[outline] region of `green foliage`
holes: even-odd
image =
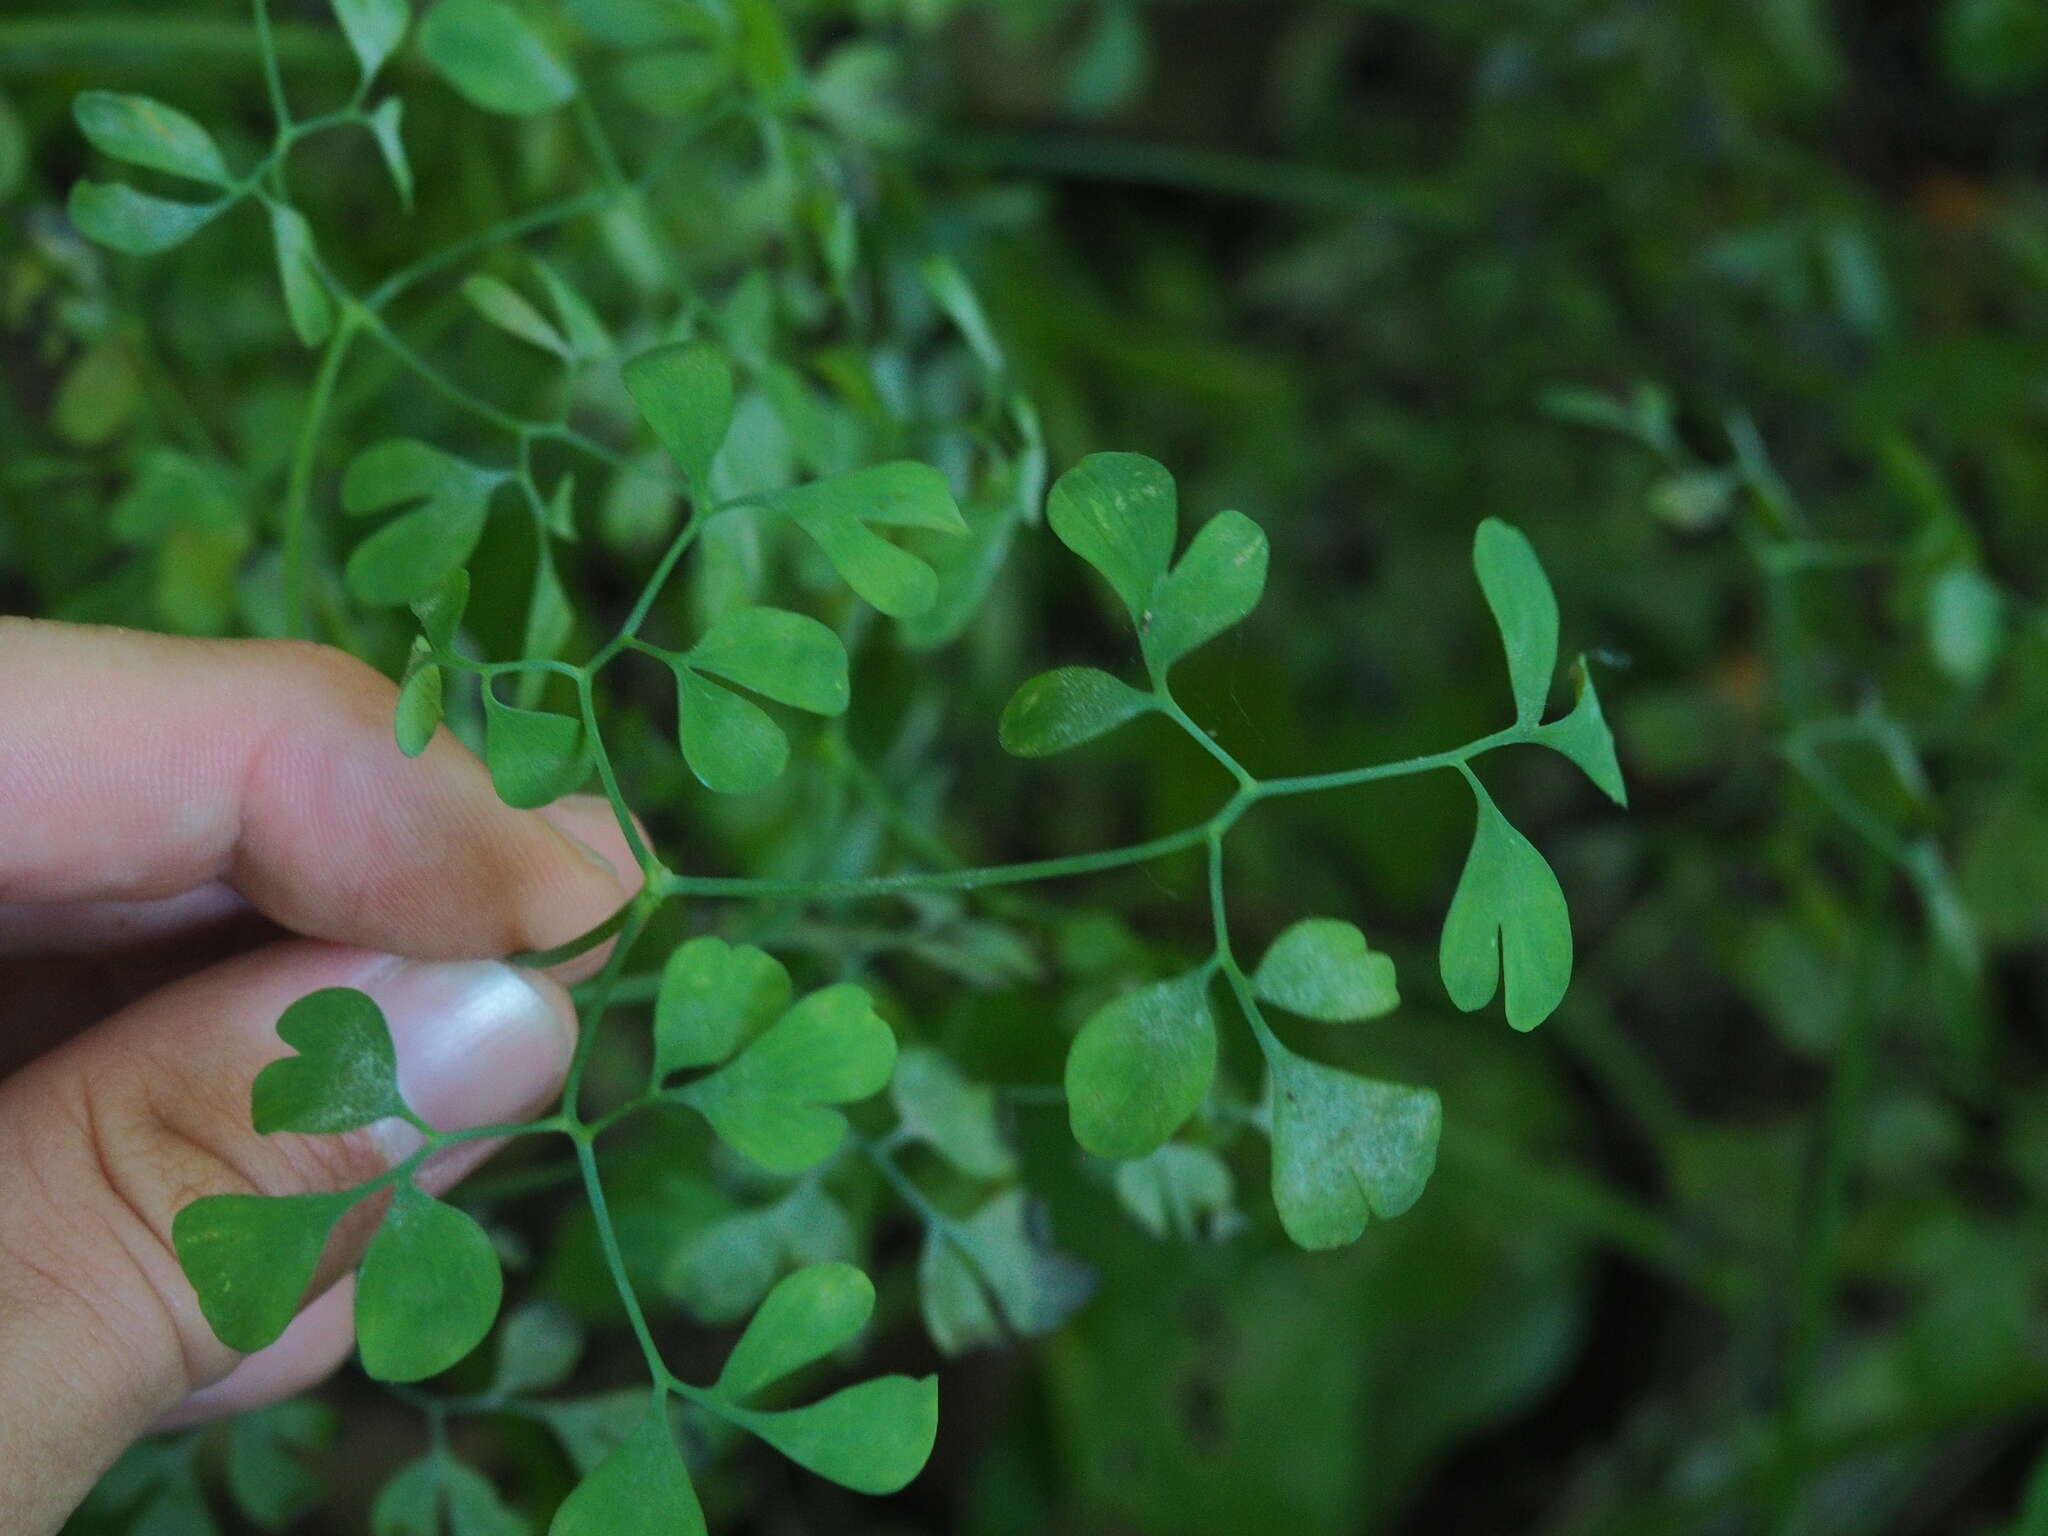
[[[1090,1017],[1076,1036],[1066,1061],[1065,1085],[1075,1140],[1095,1157],[1143,1157],[1163,1145],[1198,1106],[1209,1089],[1216,1065],[1217,1034],[1207,995],[1212,979],[1207,968],[1141,988],[1113,1000]]]
[[[1565,993],[1572,971],[1572,939],[1569,913],[1557,878],[1536,848],[1503,817],[1475,777],[1470,780],[1477,807],[1477,823],[1471,848],[1443,927],[1438,963],[1446,991],[1457,1006],[1470,1013],[1491,1002],[1505,975],[1506,1014],[1514,1029],[1533,1029],[1552,1013]]]
[[[355,1317],[357,1339],[365,1371],[375,1379],[410,1383],[436,1375],[458,1362],[488,1335],[502,1299],[503,1277],[488,1234],[468,1215],[401,1182],[381,1226],[365,1252],[358,1275]]]
[[[1252,975],[1252,986],[1259,999],[1302,1016],[1335,1024],[1376,1018],[1394,1010],[1400,1004],[1392,958],[1371,950],[1361,929],[1337,919],[1303,919],[1278,936]]]
[[[381,1010],[368,995],[350,988],[331,988],[312,993],[292,1004],[277,1021],[277,1036],[297,1053],[266,1065],[253,1083],[251,1119],[258,1132],[331,1133],[358,1129],[384,1118],[409,1114],[398,1087],[395,1049]]]
[[[525,117],[562,106],[576,95],[576,80],[515,8],[501,0],[436,0],[420,23],[419,47],[438,73],[469,101],[488,112]]]
[[[804,997],[727,1064],[686,1086],[680,1098],[704,1115],[726,1144],[773,1173],[799,1173],[834,1153],[846,1133],[846,1118],[835,1106],[870,1097],[887,1086],[896,1057],[895,1036],[873,1010],[869,996],[856,986],[840,983]]]
[[[596,1466],[562,1505],[550,1527],[550,1536],[688,1536],[706,1529],[700,1505],[663,1411],[658,1411],[647,1418]]]
[[[466,564],[481,537],[490,498],[505,478],[413,439],[393,439],[364,450],[350,464],[341,484],[341,503],[348,513],[365,516],[404,507],[412,508],[357,545],[347,564],[346,578],[352,591],[366,603],[401,605],[421,601]]]
[[[179,1210],[172,1235],[179,1261],[210,1327],[223,1343],[248,1353],[266,1347],[282,1334],[303,1301],[332,1227],[356,1201],[356,1193],[272,1197],[236,1194],[206,1195]]]
[[[700,1530],[744,1501],[747,1436],[845,1490],[889,1495],[924,1469],[938,1435],[938,1378],[887,1374],[792,1403],[791,1391],[847,1356],[879,1305],[864,1265],[916,1246],[915,1287],[880,1288],[885,1323],[914,1307],[941,1355],[1054,1334],[1079,1313],[1120,1250],[1334,1249],[1416,1205],[1436,1166],[1447,1055],[1416,1051],[1396,977],[1440,915],[1399,892],[1326,881],[1316,839],[1289,851],[1286,900],[1239,898],[1276,868],[1257,822],[1386,780],[1460,773],[1479,797],[1479,830],[1441,928],[1443,990],[1468,1011],[1505,986],[1509,1024],[1527,1030],[1555,1009],[1571,970],[1571,924],[1549,864],[1495,809],[1471,765],[1503,748],[1544,744],[1622,801],[1614,739],[1582,663],[1573,710],[1544,724],[1562,620],[1534,541],[1493,517],[1479,522],[1472,560],[1508,657],[1514,718],[1457,746],[1379,762],[1364,728],[1324,733],[1353,765],[1290,778],[1253,772],[1237,741],[1320,760],[1321,747],[1275,717],[1268,650],[1314,627],[1264,594],[1290,578],[1284,476],[1229,478],[1283,540],[1238,511],[1215,512],[1180,547],[1179,488],[1163,465],[1139,453],[1088,453],[1049,486],[1049,445],[1155,438],[1097,429],[1057,380],[1045,411],[1023,389],[1045,344],[976,254],[1012,214],[968,200],[927,209],[921,159],[939,11],[885,5],[847,17],[769,3],[434,1],[334,0],[331,26],[259,16],[251,36],[276,134],[251,144],[243,111],[207,121],[141,96],[89,91],[72,108],[88,145],[125,165],[206,185],[214,202],[173,202],[119,183],[80,182],[69,201],[75,230],[118,254],[166,252],[221,218],[173,283],[216,263],[273,361],[246,408],[157,423],[164,360],[109,326],[74,349],[53,428],[72,448],[122,456],[115,530],[150,566],[150,600],[173,627],[318,637],[351,646],[398,677],[392,735],[407,756],[473,747],[512,808],[601,790],[645,888],[601,926],[527,963],[610,955],[574,992],[582,1033],[561,1104],[489,1135],[515,1144],[505,1186],[434,1198],[414,1176],[470,1134],[432,1128],[402,1100],[390,1035],[367,996],[338,988],[293,1003],[251,1098],[258,1132],[328,1136],[401,1119],[419,1149],[352,1190],[305,1197],[203,1194],[176,1217],[174,1246],[210,1327],[239,1350],[275,1341],[314,1284],[336,1223],[388,1200],[356,1272],[359,1364],[426,1418],[428,1453],[390,1471],[369,1519],[388,1536]],[[1061,90],[1078,112],[1110,113],[1154,67],[1138,8],[1102,7]],[[1143,683],[1067,658],[1101,649],[1093,615],[1033,589],[1042,520],[1115,594]],[[308,1507],[304,1427],[249,1422],[228,1465],[243,1508],[274,1524]],[[2002,646],[1958,577],[1928,616],[1932,655],[1984,683]],[[711,1386],[679,1373],[676,1326],[751,1315]],[[138,1483],[155,1519],[210,1518],[191,1457]],[[1141,931],[1118,915],[1175,884],[1187,855],[1205,861],[1207,890]],[[1159,719],[1100,748],[1101,775],[1054,779],[1036,761],[1100,739],[1145,714]],[[318,117],[291,110],[316,74],[355,81]],[[998,888],[1098,881],[1095,909]],[[1424,820],[1412,863],[1438,868],[1456,835]],[[1375,585],[1433,587],[1393,544]],[[535,1471],[479,1449],[516,1424]],[[1311,918],[1368,893],[1389,919]],[[1488,718],[1458,702],[1423,723],[1461,731]],[[649,1389],[618,1388],[617,1362],[638,1352]],[[1442,611],[1478,611],[1467,590],[1428,592]],[[1249,970],[1237,946],[1254,924],[1271,937]],[[1051,664],[997,705],[1037,648]],[[569,1184],[572,1209],[518,1196]],[[1272,1199],[1238,1200],[1263,1163]],[[1059,324],[1092,328],[1078,293]]]
[[[1442,1117],[1439,1096],[1432,1090],[1364,1079],[1308,1060],[1282,1048],[1271,1049],[1268,1103],[1273,1139],[1272,1188],[1275,1203],[1289,1238],[1307,1249],[1328,1249],[1357,1240],[1372,1216],[1388,1220],[1408,1210],[1420,1196],[1434,1168]]]
[[[1069,665],[1044,673],[1021,685],[1004,709],[1000,724],[1000,738],[1004,749],[1020,757],[1040,757],[1057,754],[1093,740],[1157,706],[1155,699],[1099,669]]]

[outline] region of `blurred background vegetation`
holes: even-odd
[[[1558,869],[1574,910],[1579,973],[1560,1015],[1528,1038],[1448,1008],[1431,957],[1471,814],[1454,783],[1401,783],[1267,809],[1238,836],[1239,922],[1273,932],[1307,909],[1352,916],[1401,963],[1405,1008],[1385,1023],[1318,1039],[1323,1054],[1443,1093],[1440,1170],[1419,1207],[1334,1256],[1288,1249],[1246,1159],[1243,1208],[1192,1243],[1147,1234],[1074,1156],[1058,1113],[1020,1102],[1015,1127],[1064,1251],[1100,1274],[1095,1296],[1047,1336],[945,1364],[940,1449],[926,1477],[893,1501],[857,1501],[761,1458],[727,1463],[705,1501],[734,1531],[1043,1532],[2047,1533],[2048,1318],[2048,186],[2048,10],[2037,0],[1002,0],[783,5],[881,264],[939,249],[970,275],[1060,468],[1101,447],[1144,451],[1175,467],[1187,508],[1242,507],[1273,534],[1273,583],[1257,619],[1189,664],[1183,696],[1254,770],[1292,773],[1433,749],[1492,729],[1505,701],[1495,641],[1465,562],[1482,516],[1524,526],[1558,585],[1567,652],[1591,655],[1633,795],[1618,816],[1560,761],[1517,762],[1497,793]],[[234,4],[7,4],[0,19],[0,607],[207,632],[271,629],[260,560],[313,360],[291,344],[254,225],[149,263],[107,257],[67,232],[62,197],[91,161],[67,114],[80,88],[147,90],[254,144],[268,134],[246,13]],[[1008,688],[1038,664],[1115,655],[1114,630],[1072,564],[1025,531],[968,634],[933,662],[895,648],[868,657],[855,729],[916,825],[980,859],[1027,858],[1172,830],[1208,812],[1217,783],[1187,743],[1142,729],[1054,770],[1002,762],[990,726]],[[924,1030],[980,1077],[1049,1082],[1091,987],[1203,942],[1196,870],[1176,865],[1093,884],[1043,924],[932,910],[911,970],[899,935],[868,947]],[[906,277],[857,339],[806,318],[788,249],[818,212],[765,191],[753,156],[715,146],[658,199],[658,237],[719,304],[771,269],[777,332],[845,411],[894,383],[953,420],[972,379]],[[481,119],[423,85],[407,97],[420,208],[402,219],[366,144],[310,151],[294,181],[348,270],[365,276],[580,183],[562,129]],[[792,857],[775,816],[675,799],[681,768],[653,729],[634,752],[634,798],[706,866]],[[692,102],[646,48],[585,53],[628,163]],[[385,361],[369,360],[338,397],[347,442],[401,427],[459,443],[461,417]],[[616,605],[663,513],[615,486],[587,490],[582,589]],[[421,294],[406,317],[414,342],[469,378],[538,389],[450,291]],[[884,1356],[923,1369],[901,1216],[849,1199],[896,1319]],[[165,447],[234,466],[212,518],[148,511],[147,465]],[[294,84],[345,86],[349,64],[318,1],[279,3],[279,42]],[[536,1510],[563,1486],[532,1430],[481,1422],[470,1449]],[[314,1463],[343,1488],[399,1456],[408,1425],[347,1381],[334,1396],[373,1427]],[[573,1219],[530,1225],[538,1290],[603,1321]],[[652,1247],[707,1219],[650,1140],[637,1209]],[[558,246],[613,319],[633,308],[635,273],[591,230]],[[395,669],[403,632],[335,602],[323,630]],[[851,868],[895,832],[848,807],[830,833]],[[365,1529],[345,1500],[294,1529]]]

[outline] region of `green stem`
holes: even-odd
[[[1258,791],[1261,798],[1320,792],[1448,768],[1462,768],[1474,758],[1502,746],[1533,741],[1533,727],[1516,724],[1456,749],[1393,762],[1322,774],[1262,781]]]
[[[303,638],[309,633],[307,618],[307,576],[312,469],[322,427],[360,320],[357,308],[345,302],[325,351],[308,398],[288,476],[283,518],[282,549],[285,630],[288,637]]]
[[[268,12],[268,0],[252,0],[254,24],[266,87],[280,137],[288,135],[293,124],[285,94],[275,41]]]
[[[921,891],[968,890],[1085,875],[1140,864],[1199,846],[1209,833],[1209,822],[1146,842],[1106,851],[1024,863],[962,870],[920,871],[835,880],[716,878],[668,874],[659,883],[659,894],[727,898],[784,897],[835,899],[886,896]]]
[[[578,1164],[586,1194],[589,1200],[606,1265],[653,1379],[660,1387],[672,1383],[673,1379],[663,1359],[629,1276],[615,1229],[610,1216],[591,1142],[586,1134],[576,1138]]]

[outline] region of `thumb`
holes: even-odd
[[[418,1146],[418,1133],[395,1121],[339,1136],[257,1135],[250,1125],[250,1083],[264,1064],[287,1053],[274,1028],[285,1007],[320,987],[358,987],[378,1002],[392,1031],[404,1097],[436,1129],[464,1129],[518,1119],[541,1109],[557,1091],[574,1049],[574,1010],[559,985],[542,975],[493,961],[419,962],[308,941],[288,941],[215,967],[145,998],[0,1083],[0,1339],[0,1483],[9,1489],[10,1531],[54,1532],[107,1465],[154,1422],[229,1375],[241,1357],[213,1338],[171,1247],[173,1217],[195,1197],[224,1193],[282,1195],[342,1190],[379,1175]],[[359,1258],[381,1203],[368,1200],[334,1231],[307,1296],[320,1296]],[[418,1173],[423,1188],[446,1188],[491,1152],[488,1141],[450,1147]]]

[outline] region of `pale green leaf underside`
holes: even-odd
[[[342,32],[357,57],[364,80],[372,78],[402,40],[410,20],[407,0],[330,0]]]
[[[1441,1122],[1441,1102],[1433,1090],[1366,1079],[1311,1061],[1281,1047],[1270,1047],[1269,1086],[1273,1146],[1272,1191],[1281,1222],[1291,1240],[1307,1249],[1329,1249],[1355,1241],[1372,1218],[1388,1219],[1404,1212],[1418,1199],[1434,1167]]]
[[[1194,1240],[1207,1235],[1230,1210],[1234,1199],[1234,1180],[1226,1162],[1209,1148],[1169,1142],[1147,1157],[1123,1162],[1117,1169],[1115,1185],[1120,1203],[1144,1229],[1156,1237]]]
[[[289,319],[297,338],[308,347],[317,346],[327,338],[334,324],[333,302],[318,271],[314,239],[309,224],[297,210],[280,204],[271,206],[270,217],[274,247]]]
[[[782,775],[789,758],[789,742],[781,727],[759,706],[685,666],[677,666],[678,732],[683,756],[696,777],[709,788],[720,793],[745,794],[765,789]]]
[[[902,1134],[930,1145],[959,1170],[982,1179],[1004,1179],[1015,1171],[1015,1158],[1000,1129],[996,1094],[990,1086],[969,1082],[942,1053],[925,1047],[914,1047],[902,1051],[889,1086]]]
[[[1294,924],[1275,940],[1252,978],[1255,992],[1263,1000],[1304,1017],[1335,1023],[1373,1019],[1395,1010],[1399,1003],[1394,966],[1390,956],[1372,951],[1362,931],[1346,921],[1311,918]]]

